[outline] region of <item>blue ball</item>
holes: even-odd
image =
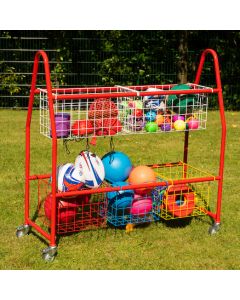
[[[154,111],[150,111],[146,113],[145,117],[146,121],[153,122],[156,120],[156,112]]]
[[[119,190],[121,191],[117,191],[109,192],[107,193],[108,203],[109,204],[108,207],[111,208],[119,210],[117,209],[119,209],[123,210],[127,208],[130,208],[134,195],[134,191],[132,190]],[[112,187],[121,186],[127,186],[128,184],[128,183],[120,181],[121,182],[116,182],[112,184]]]
[[[102,157],[102,161],[104,166],[105,172],[105,180],[106,180],[111,183],[115,182],[124,181],[128,178],[133,166],[128,156],[121,152],[117,152],[113,151],[106,154]]]

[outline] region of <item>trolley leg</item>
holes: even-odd
[[[50,246],[42,250],[42,256],[43,260],[45,260],[47,262],[52,262],[54,259],[57,253],[57,246]]]
[[[209,229],[209,231],[208,231],[210,235],[216,234],[220,229],[220,223],[214,222],[214,223]]]
[[[28,234],[30,229],[30,226],[25,224],[18,226],[16,231],[16,235],[19,239],[20,238]]]

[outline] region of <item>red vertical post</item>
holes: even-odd
[[[49,64],[47,54],[41,50],[36,53],[34,60],[34,64],[32,76],[32,80],[30,94],[28,109],[27,119],[26,124],[26,131],[25,166],[25,224],[29,224],[29,217],[30,189],[30,155],[31,133],[31,127],[32,111],[36,86],[36,83],[38,71],[39,57],[42,56],[44,65],[48,102],[52,135],[52,200],[51,223],[50,246],[56,246],[56,179],[57,157],[57,141],[55,121],[54,114],[52,92],[50,73]]]
[[[217,54],[214,50],[210,49],[205,49],[202,54],[196,76],[195,83],[199,84],[202,71],[205,60],[207,54],[211,54],[213,58],[214,64],[215,75],[218,97],[219,108],[221,123],[221,141],[220,152],[219,171],[219,175],[220,179],[218,182],[218,194],[216,212],[216,217],[215,221],[216,223],[220,223],[221,206],[222,198],[223,177],[224,167],[225,145],[226,147],[226,122],[224,110],[224,105],[223,101],[222,88],[220,74],[219,63]]]

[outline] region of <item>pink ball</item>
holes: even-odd
[[[184,122],[185,118],[186,117],[179,115],[173,115],[172,118],[172,122],[174,122],[178,120],[183,120]]]
[[[148,196],[142,197],[144,196],[137,195],[135,194],[130,213],[133,215],[138,216],[143,216],[151,212],[152,208],[152,198]]]
[[[190,129],[198,129],[199,125],[199,120],[197,119],[191,118],[193,119],[191,119],[187,122],[189,130]]]

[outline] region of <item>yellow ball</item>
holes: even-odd
[[[186,123],[182,120],[176,120],[173,125],[174,125],[174,129],[178,131],[180,131],[185,130],[186,126]]]

